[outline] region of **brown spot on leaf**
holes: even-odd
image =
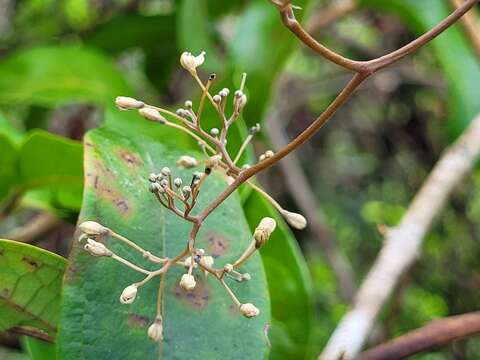
[[[8,299],[10,297],[10,293],[9,289],[5,288],[1,290],[0,291],[0,298]]]
[[[202,278],[196,277],[196,284],[195,288],[191,291],[187,291],[180,287],[181,286],[177,283],[173,289],[173,293],[176,299],[178,299],[191,308],[195,310],[201,310],[205,308],[208,304],[211,296],[211,288],[209,284]]]
[[[224,236],[218,233],[210,232],[205,236],[205,241],[207,248],[207,253],[214,257],[218,257],[227,253],[230,247],[230,241]]]
[[[129,314],[127,318],[128,324],[133,327],[139,327],[144,328],[148,326],[152,321],[151,319],[145,316],[140,315],[136,314]]]
[[[86,158],[92,161],[87,162],[87,168],[85,180],[85,186],[88,187],[93,188],[98,198],[106,200],[113,204],[119,211],[125,217],[132,213],[132,209],[127,201],[118,190],[118,185],[115,181],[114,175],[111,172],[100,160],[88,157]]]
[[[40,265],[40,264],[31,258],[27,256],[25,256],[22,258],[22,262],[24,262],[27,264],[31,271],[34,271],[38,269]]]
[[[0,256],[3,256],[5,251],[4,249],[0,249]]]
[[[141,166],[142,162],[138,155],[132,153],[122,148],[116,151],[116,152],[120,158],[121,159],[126,163],[129,168],[137,168]]]

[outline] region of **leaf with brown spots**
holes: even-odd
[[[177,285],[184,270],[178,267],[171,268],[166,277],[164,311],[164,341],[158,345],[147,338],[147,329],[155,317],[156,300],[159,282],[158,277],[140,289],[134,304],[121,305],[118,298],[125,287],[141,279],[141,275],[109,259],[91,257],[75,242],[69,260],[69,269],[64,286],[61,324],[58,337],[59,356],[63,360],[116,358],[114,359],[260,359],[265,357],[268,349],[263,329],[270,321],[269,295],[260,256],[256,255],[241,269],[252,274],[252,280],[244,283],[233,283],[232,287],[241,301],[253,303],[261,309],[260,317],[246,320],[236,309],[231,309],[232,302],[219,282],[211,276],[206,277],[200,270],[194,270],[197,285],[194,291],[186,292]],[[190,181],[193,173],[201,168],[187,170],[176,166],[176,162],[181,155],[188,154],[200,158],[199,154],[167,146],[144,136],[125,136],[106,129],[97,129],[86,135],[85,160],[86,184],[80,221],[89,220],[97,221],[136,242],[156,255],[175,256],[185,248],[192,225],[162,208],[148,189],[148,175],[153,172],[157,173],[165,166],[170,166],[173,174],[182,178],[185,184]],[[252,237],[237,196],[232,196],[206,220],[198,237],[198,247],[204,248],[207,254],[215,255],[215,265],[220,267],[238,257],[248,245]],[[197,209],[203,208],[227,186],[219,176],[211,175],[202,189]],[[112,239],[106,237],[105,244],[115,252],[142,266],[154,268],[139,256]]]
[[[60,305],[61,283],[65,268],[65,260],[57,255],[30,245],[8,240],[0,240],[0,332],[16,327],[31,327],[39,329],[51,336],[55,335],[57,321]]]

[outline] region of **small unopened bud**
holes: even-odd
[[[235,180],[236,179],[230,176],[227,176],[226,179],[227,185],[231,185]]]
[[[178,109],[176,112],[177,115],[183,118],[186,118],[188,114],[186,110],[182,109]]]
[[[261,130],[261,127],[259,123],[258,123],[254,126],[250,127],[248,132],[249,132],[250,135],[254,135],[255,134]]]
[[[182,188],[182,192],[184,195],[192,193],[190,192],[192,191],[190,186],[185,186]]]
[[[180,286],[184,289],[188,291],[190,291],[194,289],[196,285],[196,282],[194,276],[190,274],[183,274],[180,281]]]
[[[136,297],[138,289],[136,285],[132,284],[133,285],[130,285],[125,288],[120,296],[120,302],[123,304],[129,304],[133,303]]]
[[[169,167],[164,167],[161,169],[161,173],[165,176],[169,176],[171,173],[171,171]]]
[[[218,104],[221,103],[222,99],[222,97],[221,96],[217,94],[218,95],[214,95],[212,99],[213,99],[214,102]]]
[[[112,252],[102,243],[101,243],[89,238],[87,238],[87,244],[85,244],[84,248],[87,252],[93,256],[102,257],[100,256],[105,256],[109,257],[112,256]]]
[[[307,225],[307,221],[305,217],[300,214],[292,212],[286,211],[288,210],[284,210],[280,212],[287,222],[289,224],[293,227],[300,230],[305,228]]]
[[[79,225],[79,230],[86,234],[94,236],[95,235],[104,235],[108,234],[110,230],[102,225],[96,222],[92,221],[85,221]]]
[[[161,316],[157,316],[155,320],[150,326],[147,331],[148,335],[153,341],[158,342],[162,341],[163,339],[163,331],[162,318]]]
[[[149,191],[153,193],[159,192],[162,188],[162,187],[159,183],[155,182],[154,183],[150,183],[149,187]]]
[[[142,108],[139,110],[139,114],[143,117],[148,120],[160,122],[160,123],[164,124],[166,123],[166,119],[156,110],[151,108]]]
[[[220,164],[222,157],[220,154],[218,154],[208,158],[205,163],[205,166],[208,168],[213,169],[217,167]]]
[[[256,228],[254,232],[255,246],[257,249],[264,245],[265,244],[276,227],[276,223],[274,219],[269,217],[264,217]]]
[[[197,166],[198,164],[197,160],[194,157],[186,155],[182,155],[177,162],[177,165],[182,167],[186,169],[192,168]]]
[[[193,104],[192,101],[188,100],[186,101],[185,101],[184,105],[186,109],[192,109]]]
[[[266,158],[265,154],[263,154],[259,156],[259,161],[264,161]]]
[[[268,158],[270,158],[274,156],[274,152],[271,150],[267,150],[265,153],[265,157]]]
[[[130,97],[119,96],[115,98],[115,103],[118,108],[122,110],[141,109],[144,105],[144,103],[135,99]]]
[[[219,129],[217,128],[213,128],[210,130],[210,134],[214,136],[218,136],[219,134]]]
[[[162,179],[160,182],[160,186],[164,188],[168,186],[168,180],[166,179]]]
[[[224,265],[224,271],[228,273],[232,272],[234,268],[232,264],[228,263]]]
[[[227,97],[229,94],[229,89],[227,88],[223,88],[219,93],[219,95],[223,98]]]
[[[179,178],[175,178],[174,181],[174,185],[178,188],[180,188],[182,185],[182,180]]]
[[[245,106],[247,102],[247,98],[245,94],[243,94],[238,98],[236,98],[235,104],[238,110],[242,110],[244,106]]]
[[[195,72],[197,67],[201,65],[202,65],[205,60],[205,54],[207,54],[203,51],[197,56],[192,55],[190,52],[186,52],[182,53],[180,60],[180,62],[183,68],[190,72]]]
[[[186,268],[189,268],[191,267],[196,268],[198,266],[196,262],[195,262],[191,256],[190,256],[186,258],[185,257],[184,264]]]
[[[245,303],[240,306],[240,310],[245,317],[250,318],[258,316],[260,314],[260,310],[252,304],[250,303]]]
[[[157,175],[153,173],[149,175],[149,181],[153,183],[157,181]]]
[[[251,280],[251,275],[248,273],[244,273],[242,276],[242,280],[245,281],[247,281]]]

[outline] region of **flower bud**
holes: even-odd
[[[185,101],[184,105],[186,109],[190,109],[194,106],[193,105],[192,101],[188,100],[186,101]]]
[[[224,271],[228,273],[232,272],[234,268],[232,264],[228,263],[224,265]]]
[[[133,303],[136,297],[138,289],[136,285],[132,283],[132,285],[127,286],[123,291],[120,297],[120,302],[123,304],[129,304]]]
[[[196,282],[194,276],[190,274],[183,274],[180,281],[180,286],[184,289],[188,291],[190,291],[194,289],[196,285]]]
[[[198,266],[196,262],[195,262],[191,256],[190,256],[186,258],[185,257],[184,264],[186,268],[189,268],[191,267],[196,268]]]
[[[115,98],[115,103],[118,108],[122,110],[141,109],[144,105],[144,103],[135,99],[130,97],[119,96]]]
[[[229,94],[229,89],[227,88],[223,88],[219,93],[219,95],[223,98],[227,97]]]
[[[164,167],[161,169],[161,173],[165,176],[169,176],[171,173],[171,171],[169,167]]]
[[[276,223],[274,219],[269,217],[264,217],[256,228],[254,232],[255,246],[257,249],[264,245],[265,244],[276,227]]]
[[[217,128],[213,128],[210,130],[210,134],[214,136],[218,136],[219,134],[219,129]]]
[[[153,341],[158,342],[162,341],[163,339],[163,332],[162,317],[158,316],[155,320],[150,326],[147,331],[148,335]]]
[[[106,257],[112,256],[112,252],[102,243],[96,241],[92,239],[87,238],[87,244],[85,244],[84,248],[87,252],[93,256],[99,256],[97,257],[104,256],[108,256]]]
[[[160,184],[156,182],[152,183],[150,183],[149,186],[149,191],[153,193],[157,193],[157,192],[161,191],[162,188]]]
[[[242,280],[247,281],[251,280],[251,275],[248,273],[244,273],[242,276]]]
[[[248,131],[250,135],[254,135],[255,134],[261,130],[261,127],[259,123],[258,123],[254,126],[250,127]]]
[[[300,230],[305,228],[307,225],[307,221],[305,217],[300,214],[292,212],[286,211],[288,210],[284,210],[280,212],[287,222],[289,224],[293,227]]]
[[[182,186],[182,182],[181,178],[175,178],[174,181],[174,185],[178,188],[180,188]]]
[[[105,235],[109,233],[109,229],[98,223],[93,221],[85,221],[79,225],[79,230],[88,235]]]
[[[181,54],[180,62],[182,67],[184,68],[191,73],[196,71],[196,68],[204,63],[205,59],[205,51],[202,51],[198,56],[194,56],[189,52],[185,52]]]
[[[214,95],[213,97],[213,101],[218,104],[222,101],[222,97],[221,96],[217,94],[218,95]]]
[[[222,157],[220,154],[219,154],[212,156],[206,160],[205,165],[208,168],[213,169],[217,167],[221,161]]]
[[[207,267],[211,268],[213,266],[214,262],[214,258],[211,256],[202,256],[200,260],[200,264]],[[209,271],[205,270],[204,271],[205,276],[208,276]]]
[[[194,157],[186,155],[182,155],[177,162],[177,165],[182,167],[186,169],[192,168],[197,166],[198,164],[197,160]]]
[[[142,108],[139,110],[139,114],[143,117],[148,120],[160,122],[160,123],[164,124],[166,123],[166,119],[156,110],[151,108]]]
[[[274,156],[274,152],[271,150],[267,150],[265,153],[265,158],[270,158]]]
[[[252,304],[250,303],[245,303],[240,306],[240,310],[245,317],[250,318],[258,316],[260,312],[260,310]]]

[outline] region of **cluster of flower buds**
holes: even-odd
[[[259,161],[263,161],[270,158],[274,156],[274,152],[271,150],[267,150],[267,151],[259,156]]]

